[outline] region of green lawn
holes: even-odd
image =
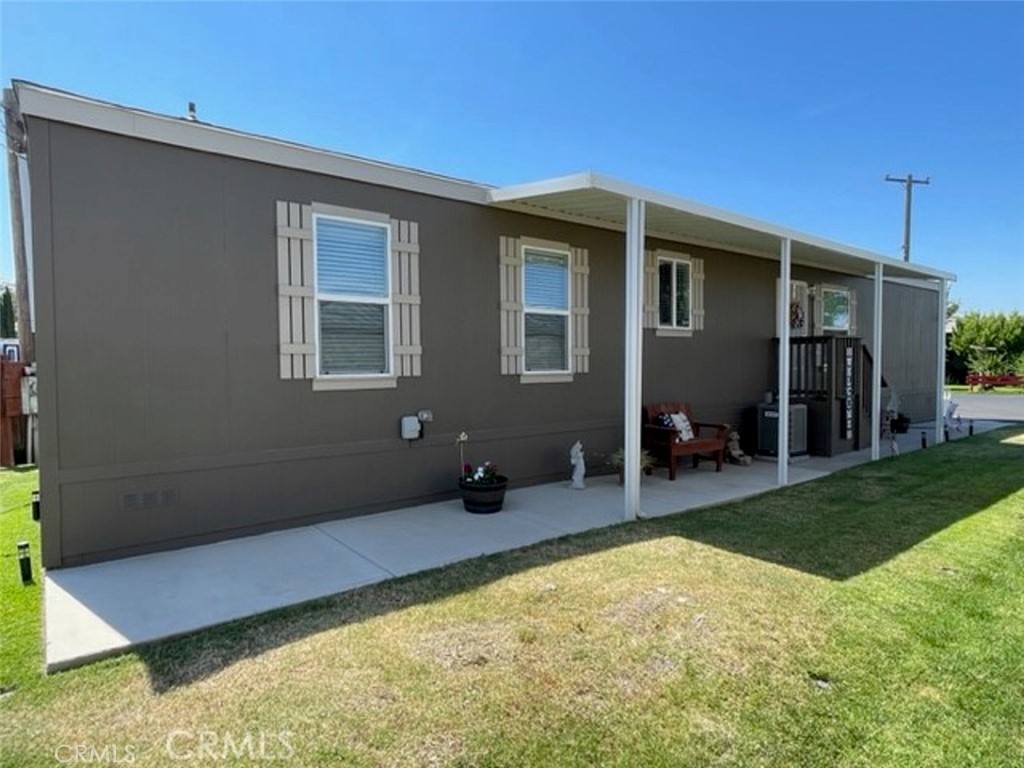
[[[1024,387],[1005,386],[983,389],[980,387],[970,387],[965,384],[945,384],[944,389],[951,392],[966,393],[972,392],[990,394],[1024,394]]]
[[[37,472],[33,470],[0,470],[0,571],[0,694],[36,680],[42,663],[41,640],[41,608],[39,524],[31,520],[30,501],[32,491],[38,488]],[[29,541],[35,582],[27,586],[22,584],[19,565],[16,556],[16,544],[20,541]]]
[[[38,667],[38,647],[19,646],[3,657],[18,688],[0,702],[0,764],[14,766],[55,765],[61,745],[79,745],[142,765],[282,763],[305,766],[894,766],[1024,766],[1024,432],[1018,426],[873,464],[743,502],[579,535],[406,578],[167,642],[46,679],[29,671]],[[29,614],[11,629],[5,613],[4,639],[38,623],[38,610],[24,605],[9,612]],[[9,498],[25,492],[24,475],[0,475]],[[3,581],[5,607],[14,587]]]

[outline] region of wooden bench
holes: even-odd
[[[643,405],[642,441],[644,449],[648,451],[656,458],[666,463],[669,471],[669,479],[675,481],[677,461],[680,456],[692,456],[694,469],[698,466],[700,460],[714,460],[716,464],[716,471],[721,472],[728,429],[728,425],[698,422],[693,419],[688,403],[668,402]],[[659,413],[678,413],[683,412],[689,420],[695,435],[694,439],[683,442],[678,442],[678,432],[675,428],[662,426],[655,421]]]
[[[1024,376],[1013,374],[1001,374],[1003,375],[969,373],[966,378],[966,383],[972,390],[976,385],[984,389],[1000,386],[1015,387],[1020,386],[1024,386]]]

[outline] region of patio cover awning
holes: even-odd
[[[630,520],[640,516],[640,414],[642,391],[642,280],[644,240],[648,236],[770,259],[781,264],[776,292],[779,351],[779,423],[789,423],[789,352],[790,330],[783,308],[788,301],[792,264],[804,265],[872,279],[874,290],[873,352],[876,362],[872,379],[872,403],[881,402],[883,280],[905,279],[938,291],[940,307],[945,306],[947,283],[956,279],[951,273],[906,262],[591,172],[560,178],[487,190],[491,205],[541,216],[602,227],[625,233],[625,267],[624,452],[624,518]],[[936,441],[940,440],[941,391],[944,373],[945,338],[940,329],[937,351]],[[778,485],[788,484],[788,430],[778,429]],[[880,409],[872,409],[872,459],[879,459]]]
[[[954,274],[888,257],[863,249],[834,242],[826,239],[592,172],[586,172],[554,179],[491,189],[488,196],[492,204],[504,208],[626,232],[626,201],[635,198],[646,202],[646,236],[720,249],[775,260],[780,258],[780,241],[787,238],[792,242],[792,263],[872,278],[876,264],[882,264],[885,276],[910,279],[954,281]]]

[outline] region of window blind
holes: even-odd
[[[387,231],[385,227],[333,219],[318,218],[316,229],[317,263],[317,289],[319,293],[343,294],[352,296],[387,297]]]
[[[387,371],[386,358],[386,332],[385,305],[320,301],[320,375],[357,374],[379,374]]]
[[[566,255],[531,250],[527,249],[525,253],[525,298],[527,308],[540,309],[568,310],[568,259]]]
[[[546,371],[563,371],[567,369],[567,316],[543,314],[525,313],[525,354],[526,370],[531,372]]]

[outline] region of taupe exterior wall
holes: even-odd
[[[592,470],[622,443],[623,236],[614,232],[114,136],[69,125],[29,118],[40,385],[44,564],[66,566],[448,497],[459,465],[453,437],[462,429],[470,433],[473,461],[494,460],[520,485],[569,476],[568,447],[582,438]],[[275,200],[318,202],[381,212],[420,224],[423,376],[401,379],[394,390],[313,392],[309,381],[279,379],[275,207]],[[700,416],[734,421],[774,383],[773,359],[775,262],[650,240],[648,246],[684,251],[706,259],[706,330],[689,339],[661,338],[645,332],[645,399],[688,399]],[[570,384],[520,384],[518,377],[499,375],[498,236],[532,236],[590,249],[590,371]],[[409,444],[399,438],[399,418],[425,407],[435,414],[423,440]],[[870,309],[870,282],[858,281],[862,318]],[[128,509],[126,495],[147,499],[144,508]],[[918,386],[917,373],[908,357],[906,377]]]
[[[926,290],[904,285],[887,283],[883,299],[883,369],[889,384],[898,393],[901,402],[900,409],[915,421],[934,421],[936,401],[937,364],[945,363],[936,359],[940,318],[945,318],[945,307],[940,305],[940,294],[936,291]]]

